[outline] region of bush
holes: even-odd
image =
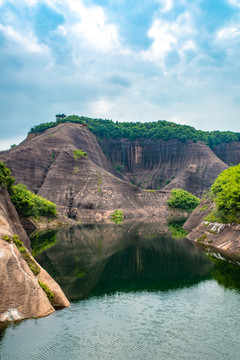
[[[12,187],[15,181],[15,177],[14,179],[11,175],[11,171],[3,164],[5,163],[0,162],[0,186],[4,185],[7,189],[9,193],[11,193]]]
[[[84,150],[80,149],[78,150],[73,150],[73,155],[75,160],[77,160],[83,157],[86,157],[87,155],[86,151],[85,153]]]
[[[169,197],[168,203],[167,201],[169,207],[175,208],[183,210],[191,211],[195,209],[199,203],[200,201],[200,199],[194,195],[184,190],[180,189],[172,189],[170,199]]]
[[[215,181],[210,190],[210,195],[214,200],[217,207],[216,211],[208,215],[209,221],[214,219],[220,222],[228,223],[229,222],[239,221],[240,215],[240,163],[239,165],[231,167],[221,172]]]
[[[42,216],[53,216],[57,213],[55,204],[49,201],[44,198],[37,195],[28,190],[26,186],[22,184],[17,185],[12,187],[12,193],[11,197],[12,201],[15,206],[18,213],[24,216],[35,216],[33,217]]]
[[[116,209],[111,215],[110,217],[112,221],[113,221],[117,224],[122,223],[124,216],[123,217],[123,212],[120,210]]]
[[[12,201],[15,206],[18,213],[24,216],[32,216],[36,217],[40,215],[49,217],[50,216],[54,216],[57,212],[55,204],[51,202],[46,199],[35,194],[28,190],[26,186],[22,184],[14,185],[15,179],[11,175],[11,171],[0,161],[0,186],[5,186],[8,191]]]

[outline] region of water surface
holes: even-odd
[[[29,320],[11,325],[0,333],[0,359],[7,359],[129,359],[207,359],[239,359],[240,327],[240,294],[238,288],[239,270],[234,267],[229,271],[228,264],[216,265],[207,258],[205,254],[195,247],[185,239],[174,239],[162,229],[160,224],[135,224],[121,225],[81,226],[34,239],[38,261],[59,283],[71,301],[71,307],[42,319]],[[50,239],[52,247],[48,247],[46,238]]]

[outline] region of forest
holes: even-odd
[[[111,120],[98,118],[92,118],[74,115],[70,115],[62,119],[57,118],[56,121],[43,123],[32,127],[29,133],[38,133],[54,127],[61,123],[71,122],[74,123],[78,123],[88,127],[91,132],[99,138],[111,138],[115,139],[126,138],[132,140],[140,138],[159,139],[165,140],[176,139],[184,142],[188,140],[205,142],[210,148],[214,148],[217,145],[224,142],[227,143],[233,141],[240,141],[240,132],[222,131],[206,131],[198,130],[191,126],[178,124],[164,120],[160,120],[153,122],[115,122]]]

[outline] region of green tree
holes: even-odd
[[[170,199],[169,197],[168,203],[167,201],[169,207],[176,208],[183,210],[191,211],[195,209],[199,203],[200,201],[200,199],[194,195],[184,190],[180,189],[172,189]]]
[[[239,165],[231,167],[221,172],[215,181],[211,188],[211,194],[212,194],[216,204],[219,211],[222,212],[223,216],[232,217],[236,217],[240,215],[240,163]]]

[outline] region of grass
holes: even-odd
[[[13,241],[17,248],[20,253],[21,253],[22,257],[25,261],[34,275],[36,276],[40,273],[40,269],[39,267],[31,257],[24,246],[22,242],[19,238],[18,235],[14,235],[13,237]]]
[[[101,177],[99,173],[97,173],[98,179],[98,192],[100,193],[101,192],[101,188],[100,187],[102,183],[102,181]]]
[[[39,284],[42,289],[43,289],[47,296],[50,302],[53,303],[54,299],[54,295],[46,284],[40,281],[38,281]]]

